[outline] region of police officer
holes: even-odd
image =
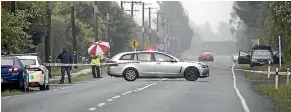
[[[94,78],[101,78],[100,73],[100,64],[101,62],[104,58],[104,54],[100,54],[102,55],[94,56],[93,57],[91,61],[91,64],[96,64],[92,66],[92,74]],[[97,71],[97,75],[96,77],[96,73]]]
[[[73,63],[73,59],[71,54],[68,52],[66,48],[63,48],[63,51],[58,55],[57,59],[60,59],[61,63],[69,64]],[[61,66],[61,79],[59,83],[59,84],[63,84],[64,82],[65,71],[66,73],[67,71],[68,79],[69,83],[73,83],[71,81],[70,69],[71,71],[71,66]]]

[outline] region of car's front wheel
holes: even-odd
[[[193,67],[190,67],[186,69],[184,73],[185,79],[189,81],[196,81],[199,77],[199,70],[198,69]]]
[[[123,75],[124,79],[128,81],[135,81],[137,79],[138,75],[138,73],[136,69],[132,68],[128,68],[124,71]]]

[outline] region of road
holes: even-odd
[[[210,66],[211,73],[210,77],[198,80],[194,82],[187,81],[183,79],[139,79],[133,82],[128,82],[121,78],[116,78],[108,77],[101,79],[88,81],[88,82],[65,86],[61,86],[56,89],[51,89],[50,91],[38,92],[17,96],[2,98],[1,107],[2,112],[91,112],[97,111],[100,112],[247,112],[248,108],[252,112],[269,112],[271,109],[269,100],[256,93],[251,89],[249,84],[244,77],[242,71],[234,71],[233,75],[231,68],[222,68],[216,65],[223,65],[231,67],[230,61],[226,59],[219,59],[219,61],[207,64],[215,66]],[[236,80],[236,86],[234,86],[234,75]]]

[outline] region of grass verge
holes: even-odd
[[[52,74],[51,72],[52,76],[53,77],[62,75],[61,74],[61,72],[60,67],[53,67],[52,70]],[[85,69],[89,69],[92,67],[80,67],[76,68],[72,67],[71,73],[74,73]]]
[[[245,75],[247,79],[249,79],[252,84],[253,89],[264,95],[270,96],[274,102],[272,107],[274,112],[291,112],[291,84],[290,82],[287,86],[286,81],[286,76],[284,75],[279,75],[279,85],[277,90],[275,89],[274,78],[275,80],[275,75],[271,75],[269,79],[266,74],[257,73],[245,72]]]
[[[22,93],[21,91],[17,90],[6,90],[3,92],[1,92],[1,96],[4,97],[5,96],[9,96],[18,95]]]
[[[72,82],[72,83],[81,82],[79,81],[84,81],[92,79],[92,74],[90,73],[88,74],[84,74],[76,76],[71,78]],[[54,80],[50,81],[51,84],[55,84],[59,83],[59,80]],[[68,83],[68,79],[66,77],[64,81],[65,84]]]
[[[260,66],[250,67],[247,65],[246,65],[242,67],[244,68],[242,69],[247,70],[253,70],[264,71],[268,71],[268,66],[270,65],[266,65]],[[276,68],[279,68],[279,72],[286,72],[287,71],[287,67],[288,66],[284,65],[280,68],[280,66],[278,65],[271,65],[271,71],[276,71]]]
[[[287,85],[283,84],[279,85],[277,90],[275,89],[274,84],[259,84],[255,86],[257,90],[272,97],[275,101],[273,108],[274,111],[277,112],[291,112],[291,85]]]

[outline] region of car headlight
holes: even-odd
[[[208,68],[208,66],[204,64],[198,63],[202,68]]]

